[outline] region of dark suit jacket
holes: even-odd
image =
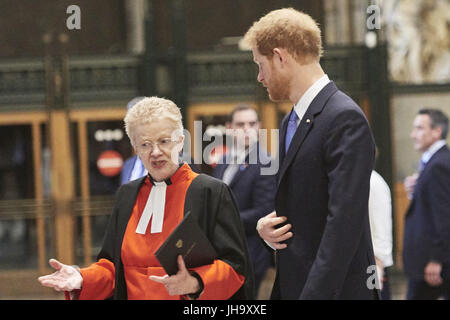
[[[276,196],[276,206],[277,216],[287,216],[287,223],[291,223],[294,236],[286,242],[288,248],[277,251],[277,275],[272,295],[273,299],[373,299],[378,297],[378,290],[368,290],[367,281],[372,274],[367,272],[368,267],[375,264],[368,217],[368,202],[371,172],[374,165],[375,150],[373,137],[367,121],[363,113],[353,100],[337,89],[334,83],[330,82],[320,92],[312,102],[297,129],[287,154],[285,154],[285,137],[289,114],[282,122],[280,137],[280,170],[278,176],[278,188]]]
[[[260,149],[259,143],[251,152],[258,154],[255,157],[258,163],[249,164],[250,154],[245,159],[245,164],[241,165],[231,182],[229,186],[234,194],[245,230],[251,259],[253,263],[256,279],[262,278],[267,270],[272,264],[273,257],[265,248],[256,230],[256,226],[259,219],[273,211],[275,207],[274,201],[276,189],[276,177],[273,175],[261,175],[261,168],[270,166],[271,157],[266,150]],[[223,163],[217,165],[213,173],[215,178],[222,179],[228,164]]]
[[[424,269],[428,262],[433,261],[439,262],[443,264],[443,268],[442,275],[445,280],[450,280],[450,151],[447,146],[443,146],[428,161],[418,179],[414,189],[413,198],[408,209],[405,219],[403,251],[403,256],[404,270],[408,276],[416,280],[424,280]]]
[[[192,182],[187,191],[184,207],[184,214],[191,210],[191,215],[195,218],[218,253],[218,258],[232,266],[237,272],[245,277],[244,284],[231,299],[253,299],[253,275],[244,232],[237,208],[231,192],[227,185],[214,178],[200,173]],[[121,255],[122,242],[129,218],[139,190],[145,178],[143,177],[119,187],[116,197],[116,204],[108,224],[104,238],[102,247],[97,259],[107,259],[113,262],[115,267],[115,287],[112,299],[127,299],[126,283]]]

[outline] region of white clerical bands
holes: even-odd
[[[164,217],[164,212],[166,196],[166,192],[167,184],[164,182],[153,182],[153,186],[152,188],[136,230],[136,233],[145,234],[150,220],[152,217],[151,229],[151,233],[158,233],[162,232],[162,229]]]

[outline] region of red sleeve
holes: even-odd
[[[199,299],[204,300],[224,300],[228,299],[237,292],[244,282],[244,276],[239,274],[227,263],[221,260],[215,260],[213,264],[203,266],[191,269],[194,271],[201,277],[204,285],[204,291],[200,294]]]
[[[114,288],[115,270],[114,264],[110,260],[104,259],[100,259],[99,261],[93,264],[86,268],[82,268],[80,271],[83,278],[83,282],[81,291],[78,299],[83,300],[103,300],[111,296],[112,296]]]

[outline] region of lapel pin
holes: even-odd
[[[312,121],[309,119],[307,119],[306,122],[308,124]]]

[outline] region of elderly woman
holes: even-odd
[[[180,109],[172,102],[163,98],[151,97],[142,100],[127,112],[125,119],[125,129],[135,150],[149,172],[148,176],[133,181],[120,187],[116,196],[116,203],[106,231],[103,246],[98,256],[98,261],[86,268],[65,265],[53,259],[49,263],[57,272],[39,278],[40,283],[59,291],[70,291],[73,297],[80,299],[181,299],[251,299],[253,290],[252,277],[245,237],[236,205],[228,187],[220,181],[205,175],[194,173],[186,163],[179,164],[178,155],[182,148],[184,138]],[[180,222],[188,211],[194,216],[217,252],[218,258],[208,265],[187,269],[181,256],[178,257],[178,274],[167,276],[155,256],[155,252]]]

